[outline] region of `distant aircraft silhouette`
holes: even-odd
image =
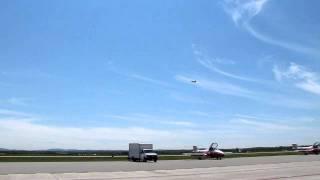
[[[190,81],[193,83],[197,83],[197,81],[195,80]]]

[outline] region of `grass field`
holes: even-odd
[[[0,162],[71,162],[92,161],[127,161],[127,156],[113,156],[115,157],[109,156],[0,156]],[[243,153],[234,153],[226,154],[225,158],[233,158],[248,157],[267,156],[271,156],[292,155],[300,155],[301,153],[290,151],[282,151],[278,152],[265,152]],[[191,159],[195,159],[193,156],[193,158],[189,156],[179,155],[161,155],[160,157],[159,155],[159,160],[176,160]]]

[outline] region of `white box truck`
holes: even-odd
[[[134,143],[130,143],[129,146],[128,160],[131,161],[141,161],[145,162],[149,160],[150,161],[152,161],[157,162],[158,158],[158,154],[153,151],[153,145],[151,144],[146,144]]]

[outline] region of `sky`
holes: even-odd
[[[0,6],[0,148],[36,150],[53,148],[76,149],[128,149],[128,142],[153,143],[156,149],[191,149],[193,145],[206,147],[212,142],[218,142],[221,148],[238,148],[258,146],[275,146],[297,144],[311,144],[320,139],[319,131],[320,123],[320,15],[318,11],[320,1],[314,0],[221,0],[217,1],[207,0],[196,1],[172,0],[151,1],[147,0],[112,0],[104,1],[96,0],[86,1],[68,0],[45,1],[37,0],[2,0]]]

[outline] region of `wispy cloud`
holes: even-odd
[[[110,126],[106,127],[80,127],[64,126],[50,125],[46,124],[40,120],[36,121],[26,121],[24,117],[30,114],[8,110],[0,110],[1,115],[0,118],[0,136],[6,138],[0,138],[0,143],[4,148],[19,149],[42,149],[55,148],[78,149],[127,149],[128,143],[131,142],[154,143],[156,148],[191,148],[193,144],[189,141],[198,141],[205,137],[204,132],[179,128],[174,131],[165,129],[166,130],[161,130],[158,128],[148,128],[139,126],[115,127]],[[163,121],[166,125],[171,124],[175,126],[182,126],[187,127],[192,125],[191,123],[183,121],[172,121],[168,120],[167,122]],[[136,114],[135,117],[141,119],[146,119],[151,117],[144,114]],[[121,116],[125,119],[130,117]],[[177,143],[168,143],[172,141]]]
[[[297,130],[301,128],[293,127],[288,125],[272,122],[266,122],[256,121],[249,119],[238,119],[233,122],[235,122],[247,125],[266,130],[283,130]]]
[[[163,149],[170,148],[170,149],[183,148],[191,149],[192,145],[199,144],[207,145],[211,141],[219,142],[222,147],[229,148],[250,146],[283,145],[284,141],[274,141],[270,144],[260,140],[262,134],[264,136],[274,134],[274,128],[285,132],[293,130],[297,130],[295,127],[278,123],[275,124],[267,122],[260,123],[256,120],[242,118],[242,120],[237,119],[237,122],[231,122],[225,121],[222,123],[214,123],[211,129],[209,122],[206,123],[210,129],[205,129],[204,125],[190,130],[190,128],[177,128],[173,131],[170,129],[159,129],[158,126],[149,127],[133,126],[121,127],[111,126],[77,127],[46,124],[42,121],[25,121],[22,117],[30,114],[8,110],[0,110],[3,115],[10,115],[10,117],[0,116],[0,136],[6,138],[0,138],[0,143],[4,148],[17,149],[26,149],[30,150],[55,148],[76,149],[127,149],[130,142],[153,143],[157,149],[159,148]],[[136,113],[131,115],[114,115],[114,118],[129,120],[131,116],[141,119],[155,118],[147,114]],[[188,122],[180,121],[169,121],[176,126],[189,126]],[[317,131],[310,131],[306,129],[297,128],[303,132],[311,132],[315,134]],[[252,136],[252,133],[260,134],[260,136]],[[302,133],[299,137],[304,137],[306,133]],[[235,126],[236,123],[242,126]],[[265,130],[265,125],[268,129],[268,131]],[[16,117],[11,117],[12,114]],[[252,130],[249,133],[248,129]]]
[[[267,0],[225,0],[224,7],[226,12],[229,14],[236,25],[241,25],[248,22],[249,21],[255,16],[259,14],[262,10],[264,5],[269,1]]]
[[[193,110],[193,111],[188,112],[189,114],[202,117],[206,117],[207,118],[212,116],[209,114],[209,113],[197,110]]]
[[[201,49],[198,45],[194,44],[192,44],[192,49],[193,53],[196,57],[198,59],[202,59],[200,60],[205,59],[211,61],[212,63],[224,65],[232,65],[236,64],[236,62],[232,60],[224,58],[216,57],[213,58],[206,55]]]
[[[29,105],[32,100],[32,98],[15,97],[14,97],[12,97],[8,99],[7,102],[12,105],[21,106],[25,106]]]
[[[170,95],[173,99],[181,102],[190,103],[204,104],[208,104],[208,102],[202,98],[200,98],[200,97],[196,95],[192,96],[190,95],[184,94],[177,92],[171,92]]]
[[[174,86],[173,85],[167,82],[163,81],[148,77],[137,74],[129,74],[128,76],[135,79],[150,83],[162,86],[170,87]]]
[[[260,40],[266,43],[278,46],[284,48],[301,53],[313,55],[317,56],[319,55],[319,51],[316,49],[299,44],[291,42],[281,41],[279,40],[263,34],[254,29],[250,24],[245,24],[244,27],[251,35]]]
[[[221,94],[230,95],[241,97],[250,97],[254,96],[254,93],[251,91],[246,89],[239,86],[228,83],[222,82],[218,82],[210,80],[203,78],[199,78],[198,76],[197,81],[198,81],[197,86],[210,91],[216,92]],[[189,84],[192,84],[191,81],[194,80],[190,77],[185,76],[181,75],[177,75],[176,77],[175,75],[175,79],[181,82]]]
[[[241,119],[246,119],[258,121],[277,122],[278,122],[301,126],[301,125],[305,125],[308,123],[312,123],[319,122],[319,119],[312,116],[299,116],[285,115],[287,116],[281,115],[276,116],[268,115],[260,115],[262,114],[254,115],[236,114],[234,117]]]
[[[188,145],[187,140],[193,136],[199,136],[198,133],[193,133],[192,131],[182,130],[171,131],[163,130],[151,129],[140,127],[127,127],[123,128],[115,127],[107,127],[77,128],[71,127],[46,125],[16,120],[0,120],[0,136],[5,138],[1,138],[0,143],[5,147],[19,149],[45,149],[49,148],[84,149],[127,149],[128,142],[142,142],[155,143],[157,147],[168,147],[173,148],[177,145],[164,144],[169,141],[187,143],[184,145]],[[188,133],[188,136],[184,135]]]
[[[320,77],[317,73],[309,71],[308,69],[300,65],[294,63],[290,63],[289,67],[282,69],[277,66],[274,66],[273,71],[276,80],[280,82],[284,80],[288,80],[292,82],[297,87],[305,91],[316,94],[320,95]]]
[[[298,130],[304,130],[309,129],[309,128],[299,125],[293,123],[292,119],[294,119],[294,118],[280,117],[270,117],[263,115],[264,116],[258,115],[250,115],[236,114],[234,119],[231,120],[232,123],[236,123],[253,127],[258,128],[265,131],[270,131],[279,130],[283,131]]]
[[[286,41],[279,40],[279,38],[274,38],[260,32],[253,28],[250,21],[256,16],[263,11],[264,6],[271,0],[224,0],[224,8],[226,12],[230,15],[233,21],[237,26],[245,29],[254,37],[263,42],[273,45],[288,49],[296,52],[313,55],[318,55],[320,54],[317,49],[300,44]]]
[[[52,79],[61,78],[55,74],[53,74],[48,72],[44,72],[39,70],[31,69],[33,70],[28,69],[30,70],[18,71],[3,71],[2,70],[1,75],[8,77],[26,78],[35,79],[39,78],[42,79]]]
[[[174,77],[176,80],[190,85],[195,86],[208,91],[218,93],[224,95],[229,95],[237,97],[245,98],[259,102],[275,106],[290,108],[303,109],[317,109],[320,105],[317,101],[311,100],[301,99],[293,97],[288,97],[284,95],[275,93],[264,92],[258,91],[254,91],[244,88],[240,86],[224,82],[210,80],[202,77],[197,77],[197,84],[192,83],[193,78],[186,76],[178,75]],[[275,98],[278,101],[274,101]]]
[[[255,82],[259,82],[259,81],[252,78],[245,77],[228,72],[221,69],[217,67],[219,63],[220,65],[225,63],[225,65],[229,64],[234,65],[235,63],[234,61],[220,58],[214,57],[216,58],[211,58],[205,55],[196,45],[192,44],[193,52],[198,62],[204,67],[214,72],[227,77],[245,81]]]
[[[198,59],[198,62],[202,65],[208,69],[209,69],[215,72],[228,77],[236,79],[245,81],[258,82],[257,80],[250,78],[237,75],[224,71],[216,67],[213,63],[213,62],[207,59]]]
[[[129,121],[137,123],[143,123],[160,124],[178,126],[189,127],[193,127],[196,125],[191,121],[182,120],[178,120],[175,118],[165,117],[152,115],[143,113],[130,113],[132,114],[124,115],[117,115],[111,114],[104,115],[104,117],[113,119]]]
[[[319,101],[318,101],[314,99],[308,99],[296,97],[294,97],[287,95],[276,94],[264,93],[265,94],[261,94],[258,98],[260,98],[258,99],[269,104],[282,107],[298,109],[319,109],[320,105]],[[275,100],[276,98],[276,102]]]
[[[145,82],[147,83],[156,85],[166,87],[174,87],[174,85],[169,83],[166,81],[161,80],[144,75],[136,73],[128,72],[124,72],[126,71],[121,70],[115,66],[113,62],[109,61],[111,62],[108,62],[108,65],[107,69],[112,72],[117,74],[123,76],[133,79],[135,79],[141,82]]]
[[[11,110],[7,109],[0,109],[0,116],[10,118],[15,117],[19,117],[20,119],[24,118],[23,119],[27,118],[32,119],[36,119],[36,117],[39,117],[35,115],[30,113],[26,113],[18,111]]]

